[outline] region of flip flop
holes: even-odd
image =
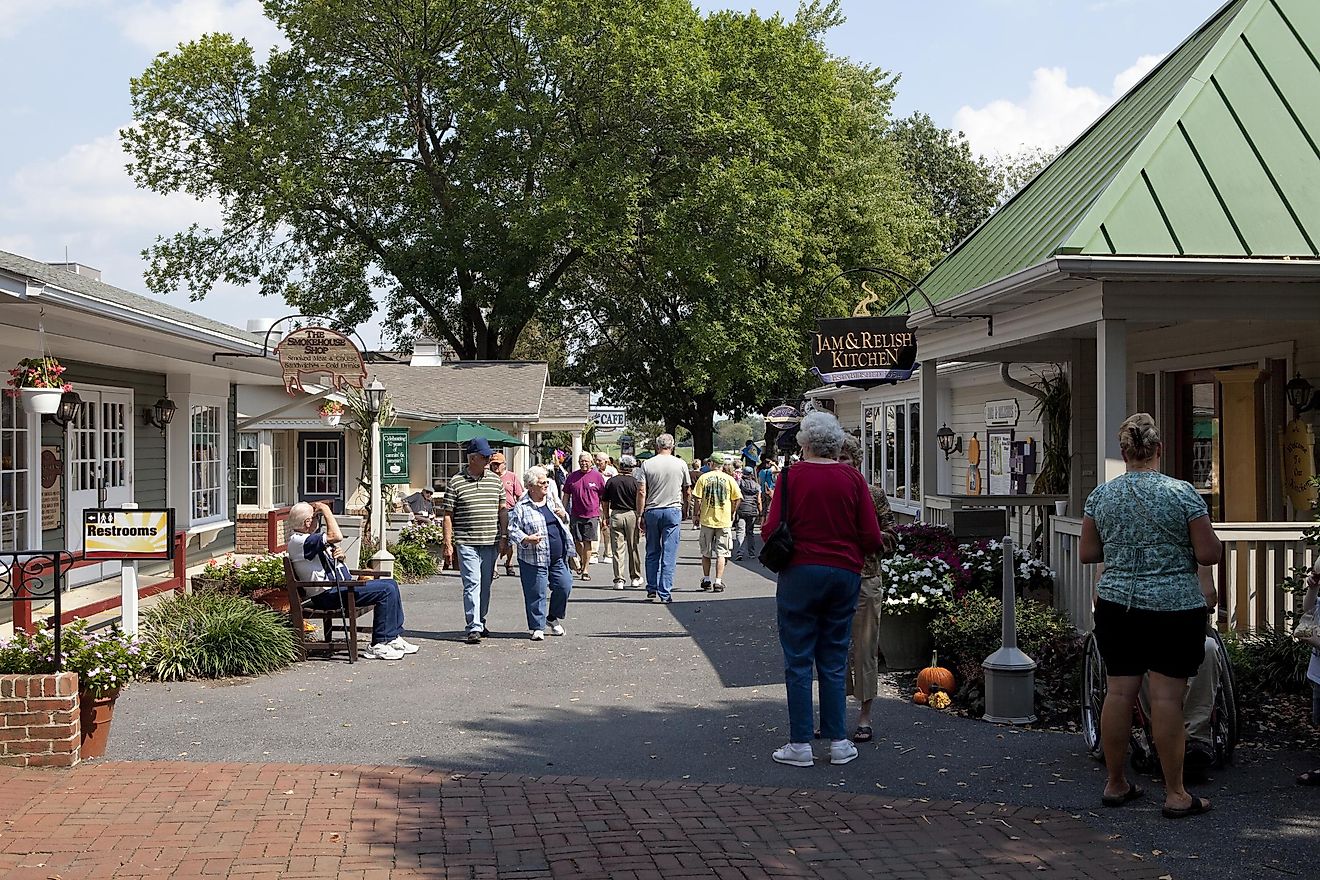
[[[1186,808],[1179,809],[1166,806],[1162,808],[1163,815],[1167,818],[1174,819],[1183,818],[1196,815],[1203,814],[1210,811],[1212,807],[1210,802],[1199,797],[1193,796],[1191,805]]]
[[[859,725],[856,729],[851,737],[852,742],[857,743],[864,743],[872,741],[873,737],[873,728],[869,725]]]
[[[1320,769],[1305,772],[1296,777],[1296,784],[1304,786],[1320,786]]]
[[[1107,795],[1102,796],[1102,802],[1105,807],[1121,807],[1141,797],[1144,793],[1144,789],[1133,783],[1129,782],[1129,788],[1124,794],[1115,796]]]

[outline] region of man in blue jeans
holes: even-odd
[[[396,660],[418,651],[418,647],[402,639],[404,620],[398,583],[392,579],[377,579],[357,583],[343,562],[345,552],[336,545],[344,538],[329,504],[318,502],[293,504],[288,517],[289,533],[286,550],[299,581],[307,582],[332,581],[351,582],[347,585],[307,590],[309,604],[314,608],[325,610],[339,607],[344,589],[353,589],[358,607],[374,606],[372,644],[360,655],[368,659]],[[322,535],[315,522],[318,513],[324,518],[326,530]]]
[[[497,557],[507,548],[507,510],[505,506],[505,490],[500,476],[487,468],[494,451],[483,437],[466,442],[467,468],[449,478],[443,503],[444,559],[447,568],[457,558],[463,587],[466,630],[465,642],[476,645],[488,632],[486,624]]]
[[[662,603],[670,604],[680,535],[682,514],[688,503],[692,484],[688,466],[674,454],[675,441],[673,435],[665,433],[655,439],[656,455],[646,461],[634,474],[637,480],[637,518],[646,540],[646,588],[648,600],[658,600]]]

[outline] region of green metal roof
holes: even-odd
[[[921,287],[937,303],[1062,254],[1097,254],[1223,257],[1314,257],[1320,253],[1320,87],[1320,4],[1312,0],[1231,0],[928,274]]]

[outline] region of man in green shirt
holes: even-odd
[[[507,511],[504,505],[504,488],[500,476],[487,469],[493,452],[485,438],[475,438],[464,445],[468,467],[449,479],[443,503],[445,566],[452,566],[456,556],[463,586],[467,644],[477,644],[487,632],[486,619],[489,608],[496,560],[507,544]]]

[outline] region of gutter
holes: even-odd
[[[947,317],[958,316],[959,311],[983,308],[991,301],[1003,295],[1033,288],[1042,283],[1065,277],[1066,273],[1061,270],[1056,259],[1052,258],[1044,262],[1009,275],[988,284],[935,304],[937,309],[945,314],[936,317],[930,307],[909,313],[908,326],[914,328],[924,326]]]

